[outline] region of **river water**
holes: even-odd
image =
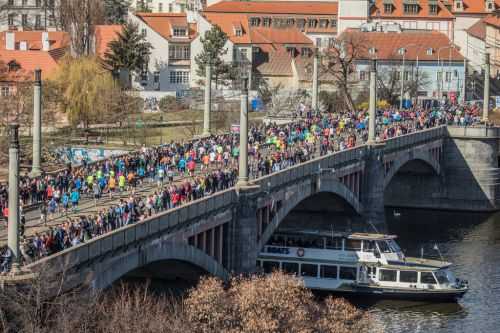
[[[433,249],[436,243],[445,260],[454,263],[453,270],[456,276],[469,281],[470,291],[457,303],[439,303],[384,301],[369,303],[359,302],[360,306],[367,309],[385,332],[420,332],[445,333],[452,332],[479,333],[500,332],[500,214],[488,215],[471,213],[416,210],[386,209],[389,232],[399,236],[398,243],[408,256],[419,256],[423,246],[425,256],[439,258],[439,252]]]

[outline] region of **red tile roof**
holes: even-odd
[[[244,13],[275,14],[306,15],[337,15],[338,11],[338,2],[322,1],[221,1],[205,8],[205,12]]]
[[[44,31],[10,31],[10,33],[14,33],[15,37],[15,42],[19,43],[23,41],[27,42],[29,50],[42,50],[42,35]],[[50,50],[68,47],[70,43],[70,37],[68,33],[60,31],[50,31],[48,33],[50,45]],[[2,31],[4,32],[0,32],[0,50],[5,50],[6,44],[6,40],[5,40],[7,31]]]
[[[455,14],[465,13],[470,14],[484,14],[489,13],[486,9],[486,5],[485,0],[463,0],[463,10],[459,11],[454,11]],[[500,0],[495,0],[495,7],[498,8],[500,7]]]
[[[484,22],[488,25],[494,26],[498,28],[500,28],[500,17],[499,17],[495,15],[490,15],[484,19]]]
[[[429,0],[419,0],[418,2],[420,9],[417,14],[409,14],[404,12],[404,0],[392,0],[393,7],[393,11],[390,13],[384,13],[384,0],[375,0],[375,2],[371,9],[370,14],[372,18],[416,18],[435,19],[439,19],[454,20],[454,15],[445,7],[441,1],[437,2],[439,9],[437,14],[431,14],[429,8]],[[479,0],[472,0],[477,1]]]
[[[353,38],[358,44],[363,45],[360,50],[362,54],[361,59],[365,59],[398,60],[403,58],[397,51],[403,47],[407,50],[405,58],[408,60],[416,60],[418,54],[419,61],[437,61],[438,57],[438,49],[451,45],[451,41],[442,33],[434,31],[412,31],[397,33],[371,32],[362,32],[357,29],[347,29],[338,39],[349,38]],[[440,53],[441,56],[454,61],[463,61],[464,57],[459,53],[458,48],[443,49]],[[376,54],[369,54],[369,48],[375,48]],[[432,54],[427,54],[427,50],[432,48]]]
[[[248,19],[247,15],[243,14],[236,13],[204,13],[204,17],[212,24],[219,26],[227,35],[230,40],[234,43],[239,44],[250,44],[252,43],[250,35],[250,27],[248,23]],[[242,30],[241,36],[236,36],[234,29],[234,22],[240,22]]]
[[[113,40],[117,39],[118,35],[123,29],[121,25],[97,25],[95,28],[95,55],[103,59],[105,53],[108,51],[108,44]]]
[[[486,38],[486,25],[484,21],[484,19],[481,19],[466,30],[468,34],[474,37],[484,41]]]
[[[193,39],[196,35],[196,25],[188,24],[187,17],[185,13],[136,13],[135,15],[145,22],[149,26],[156,32],[166,39],[169,40],[175,39],[177,41],[188,40]],[[189,39],[185,38],[185,39],[173,36],[172,27],[186,27],[188,30],[188,35]]]
[[[12,72],[6,72],[7,79],[2,80],[5,81],[14,81],[16,82],[30,80],[33,76],[34,70],[38,68],[42,70],[42,76],[44,80],[49,77],[54,73],[58,66],[56,60],[51,56],[49,52],[39,51],[20,51],[16,50],[12,51],[8,50],[0,50],[0,65],[5,68],[11,61],[15,61],[20,66],[19,70]]]

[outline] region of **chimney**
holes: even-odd
[[[42,32],[42,51],[50,51],[50,46],[49,33],[47,31],[43,31],[45,32]]]
[[[5,46],[6,50],[15,50],[15,33],[10,31],[6,31],[8,32],[5,32],[5,38],[6,44]]]

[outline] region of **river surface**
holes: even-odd
[[[485,333],[500,332],[500,214],[488,215],[471,213],[416,210],[386,209],[389,232],[399,236],[398,243],[408,256],[419,256],[423,246],[425,256],[439,258],[439,252],[433,249],[436,243],[445,260],[455,263],[452,269],[458,278],[469,280],[470,290],[458,303],[436,303],[389,301],[381,301],[369,304],[361,301],[359,305],[370,312],[384,332],[423,332],[442,333],[446,332]]]

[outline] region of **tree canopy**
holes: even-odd
[[[109,24],[126,24],[126,19],[127,13],[131,2],[130,0],[104,0],[104,9],[106,22]]]
[[[211,29],[205,32],[205,33],[200,39],[203,48],[201,53],[196,56],[195,59],[197,66],[197,75],[201,77],[205,77],[205,70],[206,64],[210,63],[212,66],[212,78],[218,83],[234,79],[234,68],[229,64],[224,62],[222,58],[228,51],[225,45],[228,39],[227,35],[218,25],[213,25]]]
[[[111,67],[113,71],[117,72],[124,69],[129,71],[129,73],[142,71],[145,66],[148,62],[152,47],[150,43],[145,40],[144,36],[140,33],[137,25],[129,22],[127,22],[123,27],[122,31],[118,33],[118,38],[112,41],[108,45],[109,49],[104,56],[104,62]]]
[[[60,99],[59,104],[62,111],[67,114],[70,122],[73,127],[83,125],[86,129],[90,124],[97,123],[101,123],[109,121],[116,121],[116,114],[120,114],[128,112],[133,112],[134,109],[127,108],[127,102],[123,100],[125,94],[115,82],[110,72],[102,68],[101,64],[96,58],[90,57],[83,57],[75,59],[69,57],[65,58],[52,79],[52,84],[59,92]]]

